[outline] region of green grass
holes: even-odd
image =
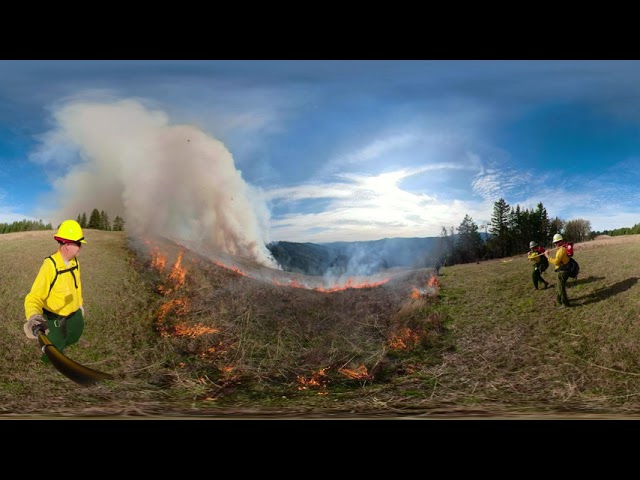
[[[25,338],[23,300],[44,258],[56,249],[51,230],[0,235],[0,260],[6,268],[0,284],[0,303],[4,308],[4,322],[0,323],[0,415],[130,416],[135,415],[391,416],[436,415],[614,415],[630,417],[640,414],[640,340],[638,272],[640,235],[577,244],[575,257],[582,267],[578,283],[569,282],[568,295],[575,307],[561,308],[554,305],[555,288],[535,291],[530,280],[531,266],[524,256],[442,268],[438,295],[411,299],[412,287],[422,288],[432,273],[427,269],[402,272],[380,287],[328,293],[282,286],[255,278],[265,270],[245,262],[244,269],[253,279],[218,266],[208,258],[159,238],[132,250],[125,232],[85,231],[88,242],[80,255],[87,320],[82,339],[64,353],[79,363],[113,374],[116,378],[87,388],[75,384],[50,366],[42,364],[36,342]],[[166,260],[163,268],[152,265],[151,248],[156,247]],[[184,281],[171,272],[179,257]],[[555,274],[549,269],[543,276],[555,286]]]

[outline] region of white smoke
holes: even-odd
[[[51,164],[52,168],[64,158],[65,152],[75,152],[75,159],[64,174],[53,181],[54,197],[58,207],[52,219],[53,227],[66,218],[76,219],[79,213],[86,212],[88,217],[94,208],[107,212],[111,223],[117,215],[125,220],[125,230],[135,235],[156,234],[171,238],[188,240],[221,250],[226,253],[251,259],[264,266],[279,268],[265,245],[268,241],[269,212],[260,192],[246,183],[235,167],[233,157],[224,144],[192,125],[170,125],[166,113],[148,110],[139,101],[126,100],[109,103],[71,102],[55,112],[57,128],[45,136],[42,148],[36,157]]]

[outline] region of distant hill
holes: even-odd
[[[275,259],[284,271],[310,275],[349,276],[371,275],[379,271],[395,267],[424,268],[433,265],[435,248],[439,237],[426,237],[422,238],[388,238],[372,241],[342,242],[323,243],[319,244],[282,241],[269,243],[267,247]]]

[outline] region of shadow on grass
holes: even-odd
[[[632,277],[607,287],[600,288],[589,294],[581,297],[576,297],[575,300],[580,300],[586,297],[586,300],[579,305],[585,305],[601,301],[623,292],[631,288],[638,282],[638,278]]]
[[[576,279],[578,280],[570,279],[566,284],[566,289],[572,288],[576,286],[591,283],[600,280],[606,279],[606,277],[588,276],[590,277]],[[558,281],[554,282],[548,279],[549,285],[546,289],[555,289]]]
[[[578,284],[582,285],[585,284],[592,283],[599,280],[603,280],[607,278],[605,277],[589,276],[590,277],[582,278],[578,278],[577,280],[571,279],[567,282],[566,286],[568,287],[572,287],[577,285]]]

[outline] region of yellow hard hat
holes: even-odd
[[[60,225],[57,233],[53,238],[59,241],[64,241],[79,242],[84,244],[88,243],[84,239],[83,231],[79,223],[74,220],[64,220]]]
[[[563,240],[562,234],[556,233],[553,237],[552,243],[555,243]]]

